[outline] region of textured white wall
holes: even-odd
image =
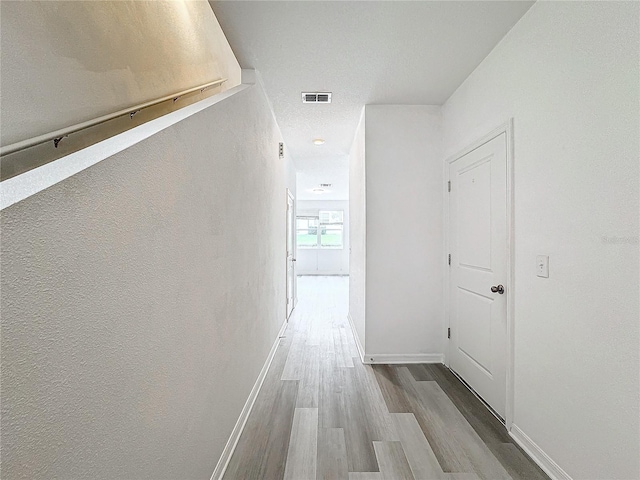
[[[285,182],[288,161],[277,158],[280,135],[261,87],[254,85],[65,180],[2,211],[1,277],[2,455],[3,478],[208,479],[285,318]]]
[[[639,186],[639,86],[640,4],[633,2],[538,2],[446,103],[443,116],[446,150],[451,154],[512,116],[515,123],[515,423],[574,479],[628,479],[640,477],[639,450],[639,266],[638,236]],[[535,276],[535,255],[550,254],[550,275],[547,280]]]
[[[318,215],[319,210],[339,210],[344,212],[343,237],[343,249],[308,249],[298,248],[296,266],[298,275],[349,275],[349,201],[323,200],[299,200],[297,206],[297,212],[301,215],[309,214]]]
[[[350,219],[349,270],[350,274],[349,283],[349,313],[356,331],[361,346],[365,348],[365,300],[366,248],[366,201],[365,168],[365,110],[363,107],[360,119],[349,155],[349,209]]]
[[[443,254],[442,233],[443,211],[443,173],[441,147],[441,119],[439,106],[424,106],[367,105],[365,109],[366,123],[366,354],[438,354],[442,353],[443,289]]]
[[[207,1],[87,1],[1,1],[0,7],[2,66],[0,73],[1,84],[2,120],[1,143],[4,145],[42,134],[124,108],[224,77],[229,79],[222,90],[238,85],[240,81],[240,68]]]

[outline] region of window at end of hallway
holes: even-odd
[[[297,247],[303,249],[343,249],[343,225],[344,211],[320,211],[318,216],[298,216],[296,220],[297,238]]]
[[[316,217],[302,216],[296,217],[296,230],[297,244],[298,248],[318,248],[318,218]]]

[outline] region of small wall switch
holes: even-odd
[[[549,277],[549,256],[545,255],[538,255],[536,258],[536,273],[538,277],[547,278]]]

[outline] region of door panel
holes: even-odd
[[[506,143],[506,135],[503,133],[452,163],[450,167],[451,189],[449,207],[450,211],[451,281],[450,288],[451,366],[500,416],[505,417],[506,395],[506,299],[509,292],[502,293],[492,292],[491,286],[506,285],[507,275]]]
[[[295,252],[295,222],[294,199],[290,192],[287,189],[287,199],[286,242],[286,317],[288,319],[292,312],[294,307],[295,297],[295,263],[296,259],[294,258]]]
[[[458,332],[458,349],[487,374],[491,376],[492,367],[491,350],[491,330],[490,319],[493,300],[461,288],[458,288],[458,317],[459,321]]]
[[[466,170],[459,173],[457,185],[458,205],[458,255],[460,264],[469,267],[490,269],[491,263],[491,231],[487,224],[487,220],[490,216],[491,157],[483,159],[480,163],[476,163]]]

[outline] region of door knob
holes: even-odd
[[[504,294],[504,290],[505,292],[503,285],[496,285],[498,286],[493,286],[491,287],[491,291],[494,293]]]

